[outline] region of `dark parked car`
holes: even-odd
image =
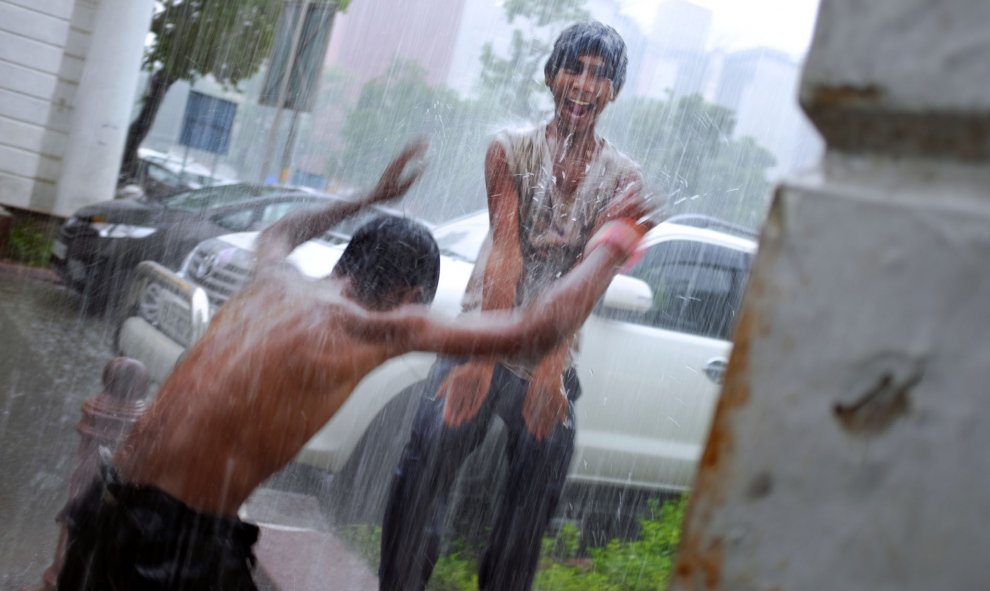
[[[83,294],[85,306],[97,311],[122,294],[128,283],[131,271],[140,261],[151,260],[176,269],[196,244],[208,238],[233,232],[260,230],[293,210],[320,205],[330,199],[347,199],[340,196],[317,192],[306,189],[249,184],[232,184],[183,192],[160,198],[117,199],[83,207],[63,224],[52,247],[52,264],[65,283]]]
[[[129,181],[140,186],[147,198],[158,198],[182,191],[235,183],[232,179],[212,175],[210,170],[198,163],[190,161],[185,162],[167,154],[140,148],[135,176]]]

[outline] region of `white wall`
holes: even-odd
[[[0,204],[45,212],[50,211],[55,199],[55,186],[60,170],[70,121],[73,99],[83,67],[95,10],[94,3],[83,0],[0,0]]]
[[[65,217],[80,206],[112,197],[131,105],[136,91],[138,69],[153,5],[152,0],[0,0],[0,204]]]

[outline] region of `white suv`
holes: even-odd
[[[756,247],[755,236],[747,230],[704,216],[678,216],[656,227],[645,238],[646,253],[625,273],[618,276],[583,327],[577,364],[583,392],[576,406],[578,431],[569,482],[646,491],[680,491],[690,486],[704,442],[730,348],[730,337]],[[201,334],[215,310],[245,283],[252,267],[255,232],[208,239],[195,248],[176,275],[154,263],[142,263],[131,292],[131,316],[124,320],[117,339],[120,353],[143,361],[155,381],[161,382],[187,346]],[[413,352],[388,362],[364,379],[335,417],[306,445],[296,462],[336,474],[334,483],[340,492],[350,490],[356,500],[374,509],[380,505],[388,477],[407,437],[420,381],[424,379],[435,355]],[[477,212],[433,229],[442,253],[440,281],[433,309],[437,314],[456,315],[476,256],[489,228],[486,212]],[[343,248],[313,240],[299,247],[289,259],[311,278],[328,275]]]

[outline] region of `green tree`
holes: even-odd
[[[490,112],[477,102],[463,100],[449,88],[431,86],[422,67],[412,62],[397,60],[385,74],[366,83],[362,89],[356,105],[348,114],[341,133],[344,144],[343,156],[330,165],[327,175],[355,186],[364,186],[374,181],[398,148],[415,137],[425,135],[431,139],[430,164],[423,177],[403,200],[404,206],[429,219],[444,219],[483,206],[483,158],[487,138],[478,129],[486,129]]]
[[[169,88],[179,80],[195,81],[199,77],[210,75],[223,85],[236,87],[239,83],[255,74],[271,49],[283,0],[163,0],[158,3],[150,29],[154,39],[146,49],[142,67],[152,73],[138,116],[129,127],[121,171],[122,176],[133,176],[137,161],[137,151],[150,129]]]
[[[512,114],[530,120],[544,114],[539,99],[543,90],[542,68],[551,51],[553,41],[564,25],[589,18],[589,14],[583,7],[585,0],[506,0],[504,8],[507,21],[511,24],[518,20],[526,29],[516,28],[513,33],[508,56],[499,57],[490,41],[482,47],[480,83],[481,89],[495,104],[501,105]]]
[[[697,95],[667,101],[644,98],[636,98],[618,101],[605,111],[601,124],[602,133],[640,164],[648,186],[662,191],[666,194],[672,213],[703,213],[715,215],[754,227],[760,224],[768,199],[771,185],[766,177],[766,171],[776,163],[773,155],[750,138],[733,138],[736,121],[734,113],[729,109],[706,101]]]

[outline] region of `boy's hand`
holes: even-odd
[[[424,139],[419,139],[405,147],[401,153],[386,167],[373,191],[369,195],[368,204],[392,200],[404,194],[421,175],[426,166],[420,161],[406,171],[407,165],[414,159],[422,157],[428,146],[428,142]],[[403,172],[407,173],[403,178]]]
[[[542,441],[552,432],[557,425],[562,423],[567,419],[569,406],[569,402],[566,396],[562,376],[558,367],[550,364],[538,366],[534,372],[525,397],[522,412],[524,421],[528,429],[537,441]]]
[[[648,224],[647,228],[651,227],[660,221],[663,217],[664,199],[652,193],[643,193],[642,182],[638,179],[632,181],[616,194],[605,210],[604,220],[611,220],[625,218]]]
[[[441,384],[436,394],[436,399],[447,398],[444,407],[444,422],[447,426],[456,427],[474,418],[480,409],[486,398],[490,387],[495,364],[488,362],[468,362],[452,369]]]

